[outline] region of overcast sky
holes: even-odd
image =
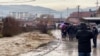
[[[3,1],[0,0],[1,3],[0,2],[0,4],[4,4],[4,5],[7,4],[7,5],[11,4],[9,5],[14,4],[12,5],[21,4],[26,4],[36,6],[41,6],[46,7],[57,10],[63,10],[67,8],[74,8],[78,6],[76,5],[80,5],[80,8],[93,7],[97,6],[96,5],[97,0],[37,0],[32,2],[20,3],[2,3],[3,2],[9,2],[14,1],[14,2],[18,1],[16,2],[23,1],[30,1],[28,0],[1,0]],[[98,1],[99,1],[100,0],[98,0]]]

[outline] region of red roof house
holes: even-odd
[[[87,11],[83,12],[73,12],[72,15],[71,13],[69,17],[94,17],[95,15],[95,11]]]

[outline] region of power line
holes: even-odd
[[[22,1],[16,1],[4,2],[0,2],[1,3],[23,3],[30,2],[37,1],[35,0],[24,1],[26,0]]]

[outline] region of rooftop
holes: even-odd
[[[85,20],[100,20],[100,17],[81,17]]]

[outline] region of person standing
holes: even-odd
[[[75,39],[76,31],[76,27],[75,26],[70,24],[70,25],[67,30],[69,36],[69,40],[72,41],[73,41],[74,37]]]
[[[67,29],[67,25],[64,23],[63,23],[60,25],[62,38],[66,38],[66,37],[67,31],[66,33]]]
[[[97,46],[97,39],[98,31],[96,27],[94,25],[92,29],[94,35],[93,40],[93,41],[94,46],[92,47],[96,48]]]
[[[91,37],[92,39],[94,35],[93,35],[92,31],[88,30],[87,25],[85,23],[81,23],[80,25],[80,29],[78,30],[76,34],[76,38],[78,39],[78,52],[79,56],[91,56],[91,53],[90,55],[91,51]]]

